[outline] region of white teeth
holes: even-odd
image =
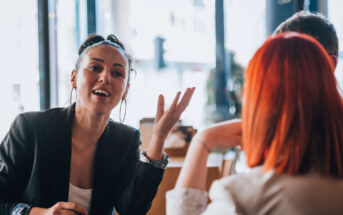
[[[107,91],[101,90],[94,90],[93,92],[97,94],[101,94],[107,96],[109,96],[109,93]]]

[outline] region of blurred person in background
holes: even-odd
[[[301,11],[296,13],[278,26],[275,31],[274,35],[287,32],[297,32],[306,34],[310,35],[316,39],[324,48],[330,57],[331,61],[336,69],[338,59],[339,43],[337,34],[334,26],[326,17],[319,13],[315,14],[308,11]]]

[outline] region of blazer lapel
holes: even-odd
[[[45,170],[48,176],[47,180],[50,180],[51,188],[52,192],[52,200],[55,202],[68,200],[69,181],[70,173],[71,151],[71,126],[74,114],[74,105],[62,110],[58,112],[54,112],[51,121],[51,125],[46,130],[46,139],[43,145],[43,152],[45,156]]]
[[[118,125],[113,123],[108,123],[105,130],[98,143],[95,160],[94,178],[93,187],[92,201],[91,206],[91,211],[94,212],[102,210],[100,206],[106,201],[110,201],[111,197],[114,195],[113,186],[119,178],[119,171],[123,164],[122,162],[128,162],[123,160],[123,158],[126,154],[130,147],[127,141],[122,135]]]

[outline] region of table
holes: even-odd
[[[152,207],[147,214],[150,215],[166,215],[166,192],[174,188],[176,181],[182,167],[184,161],[184,157],[175,157],[171,156],[170,161],[167,168],[166,168],[164,176],[162,181],[159,187],[157,194],[152,203]],[[223,160],[223,155],[219,153],[211,153],[208,159],[207,166],[208,170],[207,179],[207,183],[206,187],[208,191],[213,181],[221,177],[221,168]]]

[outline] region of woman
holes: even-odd
[[[77,96],[76,103],[67,108],[56,108],[40,112],[35,112],[20,114],[15,120],[0,147],[0,214],[9,214],[13,215],[22,214],[38,215],[65,214],[112,214],[114,209],[122,215],[129,214],[145,214],[149,209],[163,175],[164,169],[167,162],[167,157],[163,152],[163,144],[168,133],[187,106],[195,89],[188,87],[179,103],[180,91],[168,110],[164,111],[164,96],[159,96],[157,112],[153,132],[152,140],[147,151],[140,154],[139,148],[140,142],[139,131],[123,124],[113,121],[109,118],[112,110],[121,101],[125,103],[126,96],[130,85],[131,60],[124,47],[114,35],[109,35],[106,40],[100,36],[93,36],[86,40],[80,48],[76,67],[71,76],[72,87],[76,90]]]
[[[297,33],[290,33],[275,36],[265,42],[257,51],[250,62],[245,74],[246,81],[242,120],[242,124],[238,121],[220,124],[200,132],[193,140],[187,154],[185,164],[181,172],[174,190],[167,194],[167,214],[286,214],[343,214],[343,182],[343,111],[342,100],[337,90],[333,64],[322,46],[312,37]],[[207,195],[205,186],[206,178],[206,160],[211,149],[215,147],[231,147],[240,144],[240,134],[242,130],[242,144],[248,164],[252,168],[251,172],[241,175],[230,176],[215,182],[211,187],[209,195],[212,203],[207,206]]]

